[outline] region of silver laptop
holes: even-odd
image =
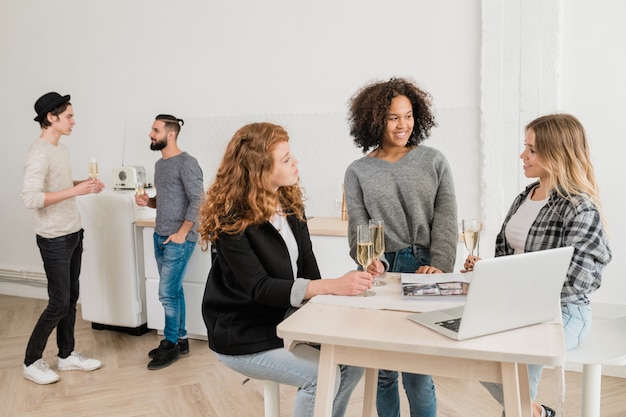
[[[462,306],[410,315],[408,318],[453,339],[462,340],[513,329],[557,319],[560,312],[559,306],[560,294],[573,253],[573,247],[559,248],[481,260],[475,264],[465,304]]]

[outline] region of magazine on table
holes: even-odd
[[[400,275],[403,297],[406,299],[433,300],[442,301],[447,300],[453,301],[465,300],[471,279],[471,273],[452,273],[430,274],[403,273]]]

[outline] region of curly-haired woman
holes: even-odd
[[[349,107],[350,132],[356,145],[367,155],[352,163],[346,170],[344,184],[349,222],[349,240],[351,257],[356,257],[356,229],[359,224],[368,224],[369,219],[382,219],[385,225],[385,253],[380,261],[375,261],[367,270],[377,277],[386,268],[392,272],[431,273],[452,272],[454,267],[458,232],[456,200],[451,170],[445,157],[440,151],[422,144],[429,136],[430,131],[436,124],[431,108],[431,96],[406,79],[393,78],[388,81],[370,83],[361,88],[351,99]],[[408,398],[411,417],[436,417],[435,389],[431,376],[402,372],[402,382]],[[400,405],[397,371],[379,370],[377,405],[378,415],[382,417],[400,417]]]
[[[285,349],[284,342],[276,334],[276,327],[292,309],[300,307],[304,301],[318,294],[357,295],[371,286],[372,275],[363,271],[351,271],[338,278],[322,280],[314,254],[305,217],[296,159],[290,151],[288,134],[282,127],[268,123],[255,123],[244,126],[237,131],[229,143],[215,179],[208,192],[200,214],[199,232],[204,250],[211,241],[216,247],[216,257],[208,277],[203,302],[203,317],[208,330],[209,345],[221,362],[230,368],[252,378],[275,381],[298,388],[294,405],[294,416],[313,416],[320,349],[303,343]],[[341,366],[337,368],[339,385],[335,397],[332,416],[339,417],[344,415],[352,392],[362,376],[363,368]]]

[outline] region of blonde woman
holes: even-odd
[[[277,382],[298,387],[293,416],[313,416],[320,349],[303,343],[285,349],[284,342],[276,334],[276,327],[292,309],[300,307],[304,301],[318,294],[356,295],[371,287],[371,274],[361,271],[351,271],[338,278],[321,280],[306,222],[297,166],[298,160],[291,154],[288,134],[282,127],[269,123],[254,123],[240,128],[229,143],[213,184],[209,188],[201,213],[199,231],[204,249],[211,241],[216,247],[216,257],[208,277],[203,303],[203,317],[208,330],[209,346],[226,366],[249,377]],[[333,417],[344,416],[351,393],[364,373],[361,368],[341,366],[337,368],[339,382],[333,408]]]
[[[584,128],[574,116],[567,114],[553,114],[537,118],[526,126],[525,148],[520,156],[526,177],[539,179],[527,187],[514,201],[497,236],[495,257],[567,246],[574,246],[574,254],[561,293],[561,306],[566,348],[571,349],[577,346],[590,330],[592,314],[588,295],[600,287],[603,269],[610,261],[612,257],[604,227],[599,194],[589,153],[589,148]],[[541,366],[529,366],[529,376],[532,400],[534,400],[541,375]],[[533,417],[554,416],[555,412],[550,408],[533,402]],[[502,403],[501,385],[485,384],[494,397]],[[471,270],[478,257],[468,257],[464,265],[465,270]]]

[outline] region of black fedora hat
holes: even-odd
[[[59,106],[65,103],[70,101],[70,95],[62,96],[56,92],[49,92],[40,97],[36,102],[34,106],[35,111],[38,115],[33,120],[40,122],[47,116],[48,112],[52,111]]]

